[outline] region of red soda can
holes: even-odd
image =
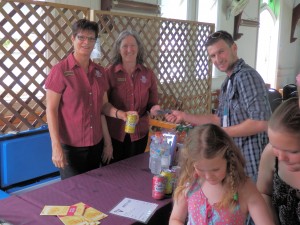
[[[160,175],[155,175],[154,177],[153,175],[152,186],[152,197],[155,199],[163,199],[165,195],[165,188],[166,182],[165,177],[164,177]]]

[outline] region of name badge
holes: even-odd
[[[64,76],[68,77],[66,76],[70,76],[74,75],[74,71],[66,71],[64,72]]]
[[[95,76],[98,78],[102,77],[102,73],[98,70],[95,71]]]
[[[126,78],[117,78],[117,82],[125,82],[126,80]]]
[[[223,123],[223,127],[228,127],[228,111],[227,107],[224,108]]]
[[[141,80],[141,82],[145,84],[147,81],[147,80],[146,76],[142,75]]]

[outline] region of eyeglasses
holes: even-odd
[[[78,35],[76,36],[79,41],[83,41],[87,40],[91,42],[95,42],[97,39],[98,38],[84,36],[80,35]]]

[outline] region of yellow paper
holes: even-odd
[[[101,223],[98,221],[93,221],[88,219],[83,216],[59,216],[59,219],[66,225],[97,225]]]
[[[46,205],[43,209],[40,215],[49,215],[64,216],[68,215],[69,216],[74,216],[72,215],[78,216],[83,215],[85,208],[85,207],[81,205],[77,206],[54,206]]]
[[[76,206],[80,206],[80,207],[84,206],[85,208],[84,214],[83,215],[84,217],[93,221],[97,221],[102,219],[106,217],[107,217],[107,215],[100,211],[96,210],[96,209],[85,204],[81,202],[77,204],[74,205]]]
[[[59,219],[66,225],[85,225],[89,224],[83,216],[59,216]]]
[[[49,205],[44,207],[40,215],[55,215],[66,225],[97,225],[101,223],[98,221],[104,218],[108,216],[107,215],[81,202],[74,205],[68,206],[49,206]]]

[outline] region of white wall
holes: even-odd
[[[238,48],[238,56],[244,59],[246,63],[255,68],[256,64],[256,53],[258,33],[258,27],[251,27],[239,26],[239,33],[242,33],[244,35],[236,41]],[[218,0],[218,15],[216,27],[216,30],[225,30],[232,34],[234,33],[234,17],[231,15],[228,19],[227,13],[227,9],[230,4],[231,0],[223,1],[225,0]],[[259,8],[257,1],[250,1],[244,10],[242,15],[242,19],[249,19],[249,18],[258,20],[258,14]],[[215,78],[213,78],[212,86],[212,90],[220,88],[221,84],[225,78],[225,74],[215,70]]]
[[[290,43],[291,26],[292,12],[294,5],[291,1],[285,0],[281,0],[280,16],[279,33],[280,33],[279,40],[279,48],[277,78],[277,87],[282,87],[286,84],[295,83],[295,77],[300,71],[300,21],[298,21],[297,27],[293,36],[298,38],[294,43]],[[295,1],[295,5],[300,4],[300,0]]]
[[[279,18],[280,22],[279,29],[278,60],[277,74],[277,88],[281,88],[286,84],[291,83],[295,83],[295,77],[300,71],[300,21],[298,21],[296,30],[294,36],[298,38],[294,43],[290,43],[291,23],[292,13],[293,7],[300,3],[300,0],[280,0],[280,13]],[[246,63],[255,68],[256,64],[258,29],[257,27],[250,27],[240,26],[239,33],[243,33],[243,36],[237,41],[238,49],[238,55],[246,61]],[[233,34],[234,18],[226,19],[226,9],[231,0],[218,0],[218,18],[216,26],[216,30],[224,29]],[[242,19],[255,19],[259,18],[259,1],[249,1],[249,2],[242,15]],[[225,77],[223,73],[216,72],[217,77],[213,78],[212,89],[218,89]],[[274,46],[275,49],[278,46]]]
[[[256,50],[258,34],[258,27],[251,27],[239,26],[239,33],[243,34],[240,39],[236,41],[238,48],[238,56],[244,59],[246,63],[255,68],[256,60]],[[230,4],[231,0],[223,1],[225,0],[218,0],[218,17],[216,25],[216,30],[225,30],[232,34],[233,34],[234,30],[234,16],[229,16],[228,18],[228,13],[227,9]],[[249,1],[249,2],[242,15],[242,19],[249,19],[258,20],[258,9],[259,5],[258,1]],[[212,82],[212,89],[214,90],[220,88],[221,84],[225,78],[226,74],[215,70],[215,77]]]

